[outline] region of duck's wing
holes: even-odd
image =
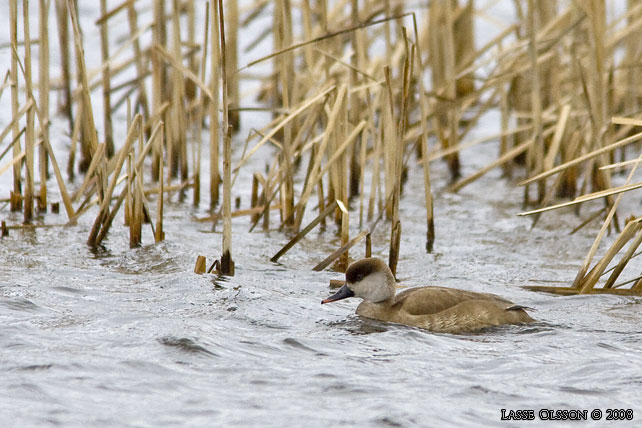
[[[410,324],[436,332],[451,333],[464,333],[477,331],[485,328],[509,324],[518,324],[529,323],[534,321],[523,309],[516,309],[514,305],[507,308],[505,308],[503,303],[490,300],[467,300],[436,314],[411,316],[407,319]]]
[[[456,306],[464,302],[473,300],[477,301],[481,300],[494,302],[501,307],[508,308],[515,305],[513,303],[496,295],[442,287],[421,287],[406,290],[396,295],[392,306],[397,311],[401,310],[411,315],[426,315],[435,314]]]

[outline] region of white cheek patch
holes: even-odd
[[[350,285],[350,289],[354,292],[355,296],[373,302],[379,302],[385,300],[390,297],[387,287],[387,279],[384,273],[378,272],[369,275],[360,281]]]

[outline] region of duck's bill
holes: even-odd
[[[354,295],[353,291],[346,285],[343,285],[335,294],[321,301],[322,305],[323,304],[332,302],[344,299],[349,297],[353,297]]]

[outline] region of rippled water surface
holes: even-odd
[[[197,255],[220,257],[221,235],[192,219],[208,213],[187,203],[167,205],[165,220],[166,241],[155,245],[146,228],[143,248],[129,250],[127,233],[120,214],[102,250],[92,253],[85,244],[95,213],[87,213],[76,226],[14,230],[0,242],[0,427],[93,426],[241,426],[274,427],[297,426],[419,427],[500,426],[501,409],[633,409],[635,422],[642,419],[642,311],[641,298],[614,296],[559,297],[523,290],[522,285],[570,285],[600,226],[594,223],[572,236],[567,233],[601,206],[599,201],[587,205],[580,217],[564,210],[547,214],[532,231],[530,219],[514,216],[521,210],[522,190],[496,170],[455,194],[444,191],[449,181],[444,165],[436,163],[433,170],[437,242],[433,254],[425,254],[422,170],[412,163],[401,206],[402,238],[398,276],[402,286],[438,285],[499,294],[535,310],[536,325],[503,327],[471,335],[435,334],[414,328],[371,321],[353,315],[358,302],[351,300],[320,306],[320,301],[331,293],[328,280],[342,277],[330,271],[314,272],[310,269],[339,246],[334,227],[312,233],[275,264],[268,261],[290,238],[277,231],[248,233],[248,218],[234,218],[233,252],[237,275],[227,278],[192,273]],[[463,174],[469,174],[496,158],[496,142],[463,153]],[[373,237],[373,254],[386,258],[389,226],[383,222]],[[238,179],[243,208],[247,208],[248,178],[255,169],[249,167]],[[639,203],[631,196],[624,201],[622,216],[639,213]],[[19,224],[22,218],[3,207],[0,216],[10,224]],[[65,215],[46,214],[39,222],[62,225]],[[81,14],[90,27],[96,16],[82,7]],[[64,134],[65,122],[56,119],[52,133]],[[572,426],[606,426],[605,420],[579,423]],[[0,184],[0,194],[8,195],[7,173]],[[7,123],[8,107],[0,107],[2,127]],[[361,244],[350,254],[356,258],[364,256]],[[633,260],[632,273],[642,270],[639,261]],[[498,117],[491,115],[485,123],[499,123]],[[627,421],[613,426],[633,426]],[[357,219],[350,222],[357,233]]]
[[[412,174],[401,213],[404,229],[399,277],[403,286],[434,284],[497,293],[536,309],[537,325],[504,327],[473,335],[444,335],[355,317],[356,300],[321,306],[319,301],[330,293],[328,281],[341,275],[310,269],[336,246],[332,231],[313,234],[275,265],[268,260],[288,238],[279,232],[246,234],[247,219],[234,220],[236,276],[229,278],[193,274],[192,270],[197,254],[218,255],[221,235],[206,233],[207,228],[192,221],[185,205],[168,207],[167,242],[129,251],[124,226],[116,225],[104,251],[93,253],[85,246],[89,223],[63,228],[14,231],[0,244],[0,372],[0,418],[2,426],[288,426],[305,424],[314,426],[498,426],[501,409],[557,409],[630,408],[640,410],[642,371],[639,364],[642,314],[639,298],[612,296],[555,297],[523,290],[521,284],[570,284],[595,230],[568,237],[566,230],[580,220],[570,213],[552,214],[531,232],[529,220],[515,217],[521,192],[505,181],[488,176],[456,195],[438,191],[436,210],[438,239],[434,254],[424,253],[421,199],[421,174]],[[376,254],[385,257],[385,226],[374,240]]]

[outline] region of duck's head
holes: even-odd
[[[384,301],[394,296],[396,291],[395,280],[393,275],[387,264],[380,259],[376,258],[365,258],[351,264],[346,271],[346,282],[335,294],[323,300],[322,304],[340,300],[350,297],[358,297],[375,303]]]

